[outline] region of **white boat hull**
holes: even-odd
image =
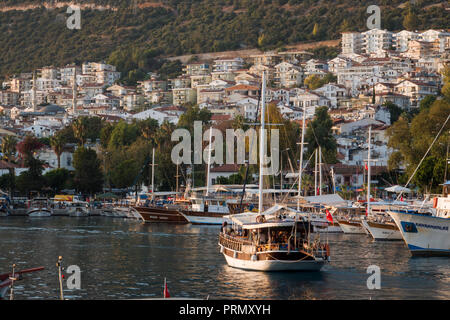
[[[228,265],[232,267],[246,270],[259,271],[320,271],[326,261],[320,258],[316,260],[291,261],[269,260],[261,260],[256,261],[237,259],[224,254],[226,260]]]
[[[36,210],[31,210],[28,212],[28,216],[31,217],[50,217],[52,215],[51,212],[52,211],[40,209],[34,209]]]
[[[225,220],[223,217],[217,217],[207,216],[191,215],[181,212],[181,213],[189,223],[194,224],[199,224],[218,225],[222,225]]]
[[[362,224],[364,227],[372,237],[376,240],[403,240],[403,238],[399,230],[395,230],[371,226],[364,220],[362,220]]]
[[[403,237],[412,255],[450,255],[450,235],[449,231],[450,227],[450,218],[442,218],[412,213],[406,213],[394,211],[388,211],[389,215],[393,218]]]
[[[358,226],[352,225],[345,223],[339,222],[339,225],[344,233],[347,234],[366,234],[366,232],[361,225]]]

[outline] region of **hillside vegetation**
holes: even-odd
[[[391,30],[403,30],[405,18],[409,13],[408,27],[420,30],[432,28],[449,28],[450,14],[446,2],[429,0],[416,0],[413,9],[408,6],[409,1],[391,0],[362,0],[358,1],[342,0],[178,0],[152,1],[96,0],[76,1],[82,8],[81,30],[71,30],[66,27],[66,7],[71,2],[59,1],[36,1],[4,0],[0,6],[0,77],[48,65],[62,65],[73,62],[107,60],[114,51],[129,52],[130,48],[138,48],[136,52],[144,50],[149,61],[137,60],[146,65],[143,71],[151,71],[154,58],[209,52],[257,48],[264,50],[277,48],[302,42],[339,39],[341,31],[366,31],[367,7],[373,3],[382,7],[382,27]]]

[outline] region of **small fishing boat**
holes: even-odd
[[[370,219],[362,219],[361,222],[363,226],[373,238],[375,240],[401,240],[403,239],[399,229],[393,221]]]
[[[340,217],[342,218],[337,218],[337,221],[342,230],[345,234],[367,234],[361,223],[361,219],[355,217],[349,218],[344,218]]]
[[[218,199],[211,197],[197,197],[195,198],[190,198],[191,204],[191,210],[180,210],[181,213],[189,223],[195,224],[199,224],[220,225],[224,222],[224,216],[229,215],[230,213],[226,200]]]
[[[27,214],[30,217],[50,217],[52,214],[52,210],[50,206],[49,202],[47,198],[34,198],[31,202]]]
[[[69,204],[68,205],[66,209],[71,217],[88,217],[90,214],[90,210],[89,203],[87,202],[83,202],[79,201],[81,202],[73,202]]]

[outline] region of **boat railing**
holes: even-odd
[[[235,237],[232,237],[228,235],[221,233],[219,236],[219,243],[225,247],[236,251],[242,251],[242,246],[245,245],[251,245],[253,244],[249,241],[243,239],[239,239]]]

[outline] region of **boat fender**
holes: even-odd
[[[330,257],[330,251],[329,244],[326,244],[325,246],[327,257]]]
[[[257,261],[257,255],[255,254],[254,253],[251,257],[251,261]]]
[[[436,196],[434,199],[433,197],[433,208],[436,208],[437,207],[438,199]]]
[[[224,248],[222,245],[220,248],[220,253],[223,253],[224,252]]]
[[[233,256],[233,258],[237,258],[237,253],[238,252],[234,251]]]

